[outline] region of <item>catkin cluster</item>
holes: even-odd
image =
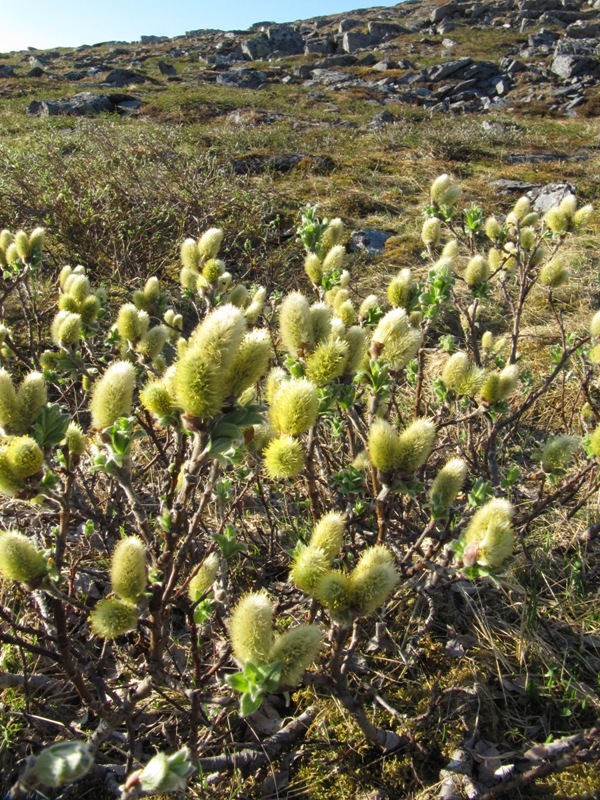
[[[240,600],[232,612],[229,625],[229,631],[235,659],[242,667],[248,662],[261,666],[280,661],[282,667],[279,685],[281,689],[292,688],[299,683],[306,668],[314,661],[321,647],[321,633],[317,625],[302,625],[294,627],[279,635],[275,635],[273,628],[273,604],[265,591],[247,593]]]
[[[146,552],[144,544],[137,536],[130,536],[121,540],[114,549],[111,561],[111,585],[116,597],[109,597],[99,601],[91,612],[90,619],[92,630],[99,637],[111,639],[135,628],[139,614],[139,605],[145,592],[147,581]]]
[[[13,233],[5,229],[0,232],[0,268],[26,265],[37,266],[41,258],[45,235],[45,229],[37,227],[28,235],[23,229]]]
[[[314,528],[308,545],[300,548],[295,555],[289,578],[296,586],[319,600],[329,611],[333,618],[346,624],[355,617],[370,613],[383,604],[398,580],[398,576],[390,550],[382,546],[374,546],[364,550],[352,572],[332,568],[332,563],[342,548],[346,522],[345,516],[337,512],[329,512],[322,517]]]
[[[223,240],[223,231],[218,228],[211,228],[203,233],[198,239],[188,238],[181,244],[180,255],[182,266],[180,273],[181,286],[193,295],[198,296],[212,306],[219,304],[228,303],[244,311],[247,323],[252,326],[258,319],[263,309],[266,297],[266,292],[263,287],[258,287],[252,295],[242,283],[234,284],[232,274],[227,271],[225,262],[217,257]]]

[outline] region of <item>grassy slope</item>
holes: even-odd
[[[42,79],[3,80],[0,120],[0,229],[47,225],[52,269],[67,263],[84,263],[99,282],[117,279],[127,292],[149,273],[176,282],[178,268],[177,245],[182,238],[217,223],[224,226],[228,261],[274,290],[305,287],[300,251],[292,235],[299,206],[317,201],[325,214],[341,216],[348,226],[375,226],[395,231],[382,258],[361,266],[359,289],[405,266],[421,270],[420,213],[432,177],[449,171],[462,180],[465,191],[489,211],[504,213],[514,198],[498,196],[490,181],[502,177],[539,183],[565,179],[575,183],[582,201],[598,203],[600,131],[593,119],[501,112],[484,118],[500,124],[491,132],[483,128],[483,117],[430,116],[428,112],[399,104],[391,109],[397,123],[375,133],[362,127],[382,108],[364,91],[325,92],[326,100],[314,102],[302,86],[273,85],[259,92],[164,82],[159,86],[141,85],[130,90],[144,101],[142,113],[132,118],[84,120],[27,118],[23,111],[30,99],[70,95],[64,86]],[[437,774],[464,736],[460,710],[475,696],[479,706],[479,726],[485,738],[520,747],[526,739],[561,735],[593,723],[600,703],[593,669],[581,654],[580,635],[598,636],[600,621],[594,602],[599,577],[593,566],[595,543],[583,544],[573,536],[596,517],[591,508],[587,517],[567,523],[558,513],[554,529],[540,530],[538,557],[544,561],[538,575],[521,575],[527,594],[502,586],[503,604],[485,587],[470,595],[460,592],[438,620],[456,627],[462,618],[462,633],[478,639],[465,660],[447,656],[432,633],[417,668],[404,666],[397,658],[376,657],[366,679],[376,685],[378,670],[397,681],[397,695],[387,698],[408,717],[427,712],[434,691],[443,698],[432,715],[427,745],[437,741],[437,754],[411,766],[408,759],[382,756],[363,744],[349,752],[345,741],[356,738],[331,701],[324,705],[311,739],[329,742],[325,755],[311,758],[294,774],[286,796],[350,798],[382,787],[396,797],[430,797]],[[598,304],[597,256],[600,233],[597,220],[572,255],[574,270],[563,308],[578,326]],[[230,166],[235,157],[296,153],[333,158],[335,169],[324,174],[309,160],[288,174],[235,175]],[[583,768],[546,781],[521,797],[585,797],[598,788],[590,770]],[[520,38],[499,29],[475,39],[462,30],[452,35],[459,43],[453,54],[486,59]],[[394,640],[408,640],[427,611],[410,595],[398,599]],[[508,165],[508,154],[557,153],[568,160]],[[533,358],[543,335],[542,305],[529,319]],[[435,62],[440,56],[423,45],[411,56],[420,67]],[[248,125],[230,122],[228,113],[239,108],[247,112]],[[176,68],[189,81],[200,67],[192,61]],[[158,79],[156,59],[149,59],[143,69]],[[282,115],[264,123],[264,111]]]

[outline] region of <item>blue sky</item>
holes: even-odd
[[[174,36],[193,29],[212,28],[227,30],[248,28],[253,22],[268,21],[283,22],[323,15],[348,12],[357,8],[395,5],[397,1],[376,0],[372,3],[349,0],[288,0],[282,3],[271,0],[256,0],[252,2],[237,0],[149,0],[142,2],[129,0],[0,0],[0,52],[25,49],[30,46],[45,49],[53,47],[71,47],[111,40],[136,41],[143,35],[157,35]]]

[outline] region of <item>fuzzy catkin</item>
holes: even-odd
[[[277,438],[272,439],[263,451],[264,468],[268,476],[274,479],[289,479],[295,477],[303,470],[305,463],[305,455],[301,443],[291,436],[284,434]]]
[[[439,471],[434,480],[430,490],[430,496],[432,504],[436,510],[446,510],[453,504],[456,498],[461,491],[467,476],[467,465],[465,461],[456,457],[447,462]]]
[[[313,327],[311,323],[311,314],[309,302],[305,296],[298,292],[292,292],[283,300],[280,311],[280,332],[283,345],[290,355],[296,357],[305,347],[314,344]]]
[[[312,381],[305,379],[295,379],[282,383],[274,395],[270,411],[271,423],[276,430],[291,436],[298,436],[307,431],[316,423],[318,411],[318,397],[316,385]]]
[[[232,364],[229,376],[227,393],[237,397],[260,380],[267,371],[272,351],[271,339],[267,330],[258,329],[247,332],[241,342]]]
[[[232,304],[225,304],[210,313],[200,324],[191,335],[189,341],[189,349],[201,355],[203,360],[222,369],[228,369],[232,364],[246,331],[246,322],[243,312]]]
[[[119,541],[114,550],[111,561],[111,583],[113,591],[122,599],[135,604],[140,600],[145,590],[147,581],[146,556],[145,544],[137,536],[130,536]]]
[[[15,531],[8,530],[0,533],[0,574],[5,578],[23,583],[33,583],[46,575],[48,571],[47,559],[33,544],[27,537]]]
[[[205,362],[203,354],[192,351],[188,351],[177,361],[173,377],[173,385],[178,405],[189,415],[202,419],[210,419],[220,411],[224,398],[223,373],[216,364]]]
[[[244,595],[232,611],[229,625],[230,635],[234,656],[242,667],[247,661],[257,664],[264,664],[269,663],[269,656],[273,643],[273,633],[272,629],[273,611],[272,603],[266,592],[250,592]]]
[[[509,502],[500,498],[494,498],[476,511],[464,534],[465,550],[465,563],[469,564],[476,563],[493,569],[501,566],[511,554],[514,546],[514,534],[511,521],[513,510]]]
[[[348,359],[348,343],[340,339],[333,339],[327,342],[321,342],[310,356],[306,359],[306,373],[308,378],[320,387],[339,377],[344,373]]]
[[[315,526],[310,541],[310,546],[320,548],[331,563],[342,547],[346,524],[346,519],[345,515],[339,512],[331,511],[322,516]]]
[[[377,545],[364,551],[351,575],[351,588],[352,604],[360,614],[367,614],[377,609],[384,602],[398,581],[398,575],[393,558],[389,550],[383,546]]]
[[[413,472],[425,463],[432,449],[436,433],[435,424],[429,419],[417,419],[398,435],[398,468],[407,473]]]
[[[280,662],[282,666],[280,680],[280,686],[293,688],[299,683],[306,668],[314,661],[321,647],[321,633],[317,625],[302,625],[291,629],[277,637],[269,654],[268,659],[269,663]]]
[[[121,416],[127,415],[131,412],[133,393],[135,386],[136,374],[134,366],[128,362],[114,362],[94,384],[89,405],[93,427],[100,429],[110,426]]]
[[[295,554],[290,574],[290,579],[295,586],[310,594],[314,594],[321,578],[329,569],[331,561],[322,549],[311,544],[305,547],[301,547]]]
[[[113,598],[106,598],[98,602],[90,614],[90,620],[92,632],[101,638],[112,639],[136,628],[139,612],[135,605]]]
[[[369,431],[368,438],[368,449],[371,462],[377,469],[384,473],[390,473],[396,470],[400,463],[400,448],[397,431],[392,425],[385,420],[381,419],[375,419]]]
[[[195,602],[211,587],[215,580],[219,569],[219,556],[215,553],[211,553],[204,561],[198,571],[190,581],[188,588],[188,595],[191,601]]]

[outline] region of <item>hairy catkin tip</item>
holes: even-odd
[[[321,549],[327,558],[331,562],[339,552],[342,547],[346,524],[346,516],[340,512],[332,511],[322,516],[314,528],[310,541],[310,545]]]
[[[305,456],[301,442],[288,435],[283,435],[277,438],[272,439],[263,451],[264,468],[268,476],[273,479],[289,479],[295,477],[303,470],[305,463]]]

